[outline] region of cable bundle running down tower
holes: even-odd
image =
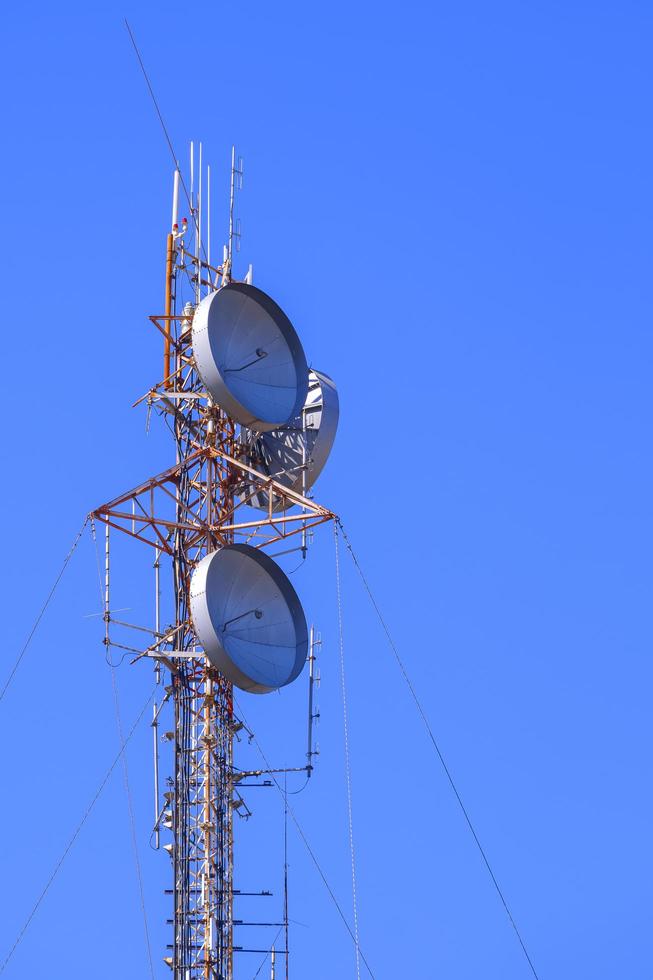
[[[190,222],[177,219],[181,173],[175,170],[171,229],[167,237],[164,312],[149,317],[164,339],[163,378],[140,399],[164,417],[175,439],[175,465],[93,511],[91,519],[105,524],[105,645],[136,654],[131,662],[152,659],[161,694],[154,706],[155,845],[167,829],[173,870],[173,936],[167,961],[175,980],[233,980],[234,970],[234,813],[245,806],[239,784],[245,774],[234,766],[234,738],[243,725],[234,711],[233,686],[254,693],[268,693],[294,681],[310,659],[308,775],[312,770],[311,722],[314,649],[300,602],[286,574],[263,549],[286,542],[305,556],[313,527],[336,518],[307,493],[327,460],[339,418],[336,388],[327,376],[308,369],[302,345],[289,319],[272,299],[252,284],[251,268],[243,282],[233,278],[233,243],[239,233],[233,219],[234,192],[243,168],[232,153],[229,240],[220,265],[210,264],[210,239],[202,240],[203,228],[210,229],[208,169],[206,177],[206,205],[202,200],[202,166],[200,145],[198,189],[195,193],[191,146]],[[146,647],[124,639],[145,628],[117,619],[112,610],[110,529],[116,529],[153,548],[155,587],[154,621]],[[174,772],[162,794],[159,787],[159,720],[164,704],[173,703]],[[160,601],[166,575],[171,586],[168,601]],[[180,309],[183,288],[189,288],[193,299]]]

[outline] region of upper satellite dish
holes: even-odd
[[[204,384],[214,399],[227,414],[242,425],[260,432],[271,430],[283,425],[299,414],[306,398],[308,379],[307,363],[300,341],[289,319],[275,302],[265,293],[248,283],[231,282],[201,301],[195,312],[192,325],[192,344],[197,369]]]
[[[330,377],[320,372],[310,371],[307,397],[301,413],[285,426],[259,435],[251,443],[251,464],[257,469],[296,492],[300,493],[314,484],[326,463],[334,443],[339,417],[339,401],[336,386]],[[253,506],[268,508],[268,493],[260,493],[250,501]],[[283,507],[283,500],[273,501],[273,511]],[[306,474],[304,483],[304,466]]]
[[[297,595],[287,576],[270,557],[250,545],[234,543],[209,554],[195,567],[190,584],[190,611],[195,632],[213,666],[217,667],[231,683],[244,690],[254,693],[266,693],[291,683],[301,672],[307,656],[308,635],[305,617]]]

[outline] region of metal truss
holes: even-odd
[[[174,769],[157,818],[155,833],[171,830],[173,842],[166,846],[173,860],[173,939],[167,961],[176,980],[234,980],[233,854],[233,817],[244,805],[238,791],[233,759],[234,736],[240,724],[234,717],[232,688],[197,647],[189,614],[189,582],[194,567],[206,553],[238,540],[263,548],[292,537],[304,551],[312,528],[335,518],[335,513],[250,466],[247,445],[239,439],[235,423],[211,402],[195,369],[190,342],[190,325],[194,308],[188,305],[182,313],[174,313],[177,276],[187,275],[195,285],[198,302],[202,285],[213,289],[223,269],[208,266],[179,247],[171,234],[168,239],[166,271],[166,313],[149,318],[164,337],[164,378],[138,400],[163,416],[173,435],[176,449],[176,464],[92,511],[91,518],[104,523],[107,541],[106,568],[107,594],[105,612],[107,646],[114,645],[109,638],[110,607],[108,595],[109,569],[108,536],[111,527],[155,549],[157,608],[153,642],[145,648],[123,647],[136,653],[135,660],[147,657],[170,670],[174,720]],[[171,563],[173,594],[168,598],[172,613],[169,626],[161,628],[158,601],[160,560],[167,557]],[[155,780],[158,787],[158,763],[155,749]],[[267,508],[256,507],[263,500],[269,501]]]
[[[193,452],[181,462],[93,511],[94,518],[168,554],[173,555],[175,532],[184,533],[188,548],[203,548],[209,540],[215,548],[237,537],[257,547],[268,546],[336,518],[331,511],[254,469],[243,461],[210,446]],[[231,484],[229,505],[220,507],[211,496],[211,487],[224,486],[225,480]],[[258,516],[248,515],[249,519],[244,521],[244,508],[251,505],[264,492],[269,507]],[[187,502],[179,502],[179,486],[187,482],[190,491]]]

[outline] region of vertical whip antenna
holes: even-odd
[[[197,275],[196,290],[196,302],[199,303],[201,298],[201,276],[202,220],[202,144],[200,141],[199,146],[198,175],[198,187],[196,203],[197,209],[196,234],[196,256],[197,260],[196,271]]]
[[[175,276],[175,239],[177,223],[178,199],[180,173],[177,167],[174,172],[173,185],[172,226],[167,236],[166,245],[166,261],[164,321],[164,356],[163,373],[164,377],[163,384],[166,389],[171,387],[170,374],[171,364],[172,315],[173,293],[173,287]]]
[[[179,188],[179,183],[180,173],[177,167],[174,172],[173,185],[173,196],[172,211],[171,230],[174,235],[176,233],[178,226],[178,210]]]
[[[288,838],[287,834],[288,820],[287,779],[287,774],[284,774],[284,925],[285,947],[285,980],[289,980],[289,923],[288,900]]]
[[[207,223],[207,240],[206,247],[207,251],[208,279],[210,283],[211,273],[210,267],[211,261],[211,210],[210,187],[210,165],[207,165],[207,205],[206,209]]]
[[[230,198],[229,221],[228,257],[230,270],[231,268],[233,239],[234,217],[235,178],[235,145],[232,145],[230,184]]]
[[[194,142],[190,140],[190,205],[192,211],[193,209],[194,180]]]
[[[229,231],[229,237],[227,251],[229,274],[230,279],[233,257],[233,245],[234,239],[237,239],[237,250],[239,250],[240,232],[240,223],[235,228],[234,221],[234,213],[235,193],[236,189],[242,189],[243,167],[243,162],[242,157],[236,158],[235,144],[232,147],[230,185]]]

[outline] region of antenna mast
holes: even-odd
[[[234,953],[248,950],[235,943],[234,889],[234,813],[249,814],[240,791],[244,774],[259,778],[263,772],[246,773],[234,767],[234,737],[244,726],[234,712],[233,686],[264,693],[294,680],[308,659],[308,628],[296,593],[281,569],[263,549],[283,545],[282,552],[302,549],[313,528],[336,517],[306,494],[328,455],[337,419],[335,388],[326,376],[309,373],[299,339],[286,315],[248,279],[240,283],[232,278],[233,241],[241,235],[234,225],[234,197],[244,169],[232,148],[230,190],[229,239],[222,265],[212,266],[202,247],[202,145],[196,184],[194,147],[191,143],[190,207],[194,241],[187,247],[188,221],[178,219],[180,171],[174,171],[171,229],[166,238],[164,313],[149,317],[163,337],[163,378],[139,400],[170,420],[175,446],[175,465],[93,511],[91,518],[105,523],[107,556],[111,528],[154,548],[154,609],[150,643],[142,649],[143,627],[112,618],[108,571],[105,601],[105,642],[136,653],[133,662],[151,659],[161,690],[154,707],[155,846],[166,831],[172,838],[163,846],[172,859],[172,939],[165,959],[175,980],[234,980]],[[261,433],[278,424],[272,445],[306,434],[305,405],[310,405],[313,441],[310,453],[302,449],[297,466],[284,449],[282,465],[261,465]],[[172,716],[163,740],[173,743],[172,772],[160,793],[159,734],[163,711]],[[292,771],[310,773],[314,754],[311,741],[314,644],[311,636],[308,764]],[[284,830],[284,913],[286,973],[288,977],[287,812]],[[212,572],[197,585],[207,567],[232,577],[200,608],[216,582]],[[221,360],[213,357],[223,329],[229,333],[229,349]],[[230,603],[218,625],[210,619],[224,594]],[[194,301],[179,308],[182,287],[190,288]],[[261,591],[253,606],[248,575]],[[210,216],[206,209],[206,245],[210,248]],[[260,667],[261,640],[269,660]],[[235,301],[241,303],[236,321],[231,311]],[[275,416],[283,399],[286,405],[278,422]],[[118,642],[116,629],[132,638]],[[207,173],[206,196],[210,208],[210,187]],[[229,562],[243,563],[233,574]],[[322,418],[322,437],[314,420]],[[286,625],[279,641],[280,618]],[[265,316],[265,330],[256,335]]]

